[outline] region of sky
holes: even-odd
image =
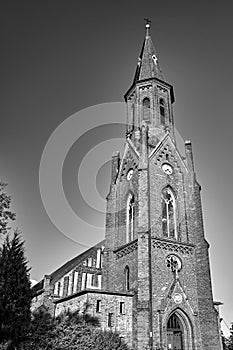
[[[231,0],[201,1],[178,0],[158,1],[88,1],[82,2],[75,0],[2,0],[0,4],[0,92],[1,96],[0,113],[1,128],[0,149],[0,179],[8,183],[8,193],[12,195],[12,207],[17,215],[16,225],[21,229],[32,279],[38,280],[93,244],[104,238],[105,198],[109,188],[109,161],[113,150],[122,150],[125,130],[123,96],[131,84],[144,37],[144,16],[151,19],[151,34],[166,81],[173,85],[175,94],[174,115],[176,128],[184,140],[192,140],[197,179],[202,186],[202,202],[206,237],[210,245],[210,259],[214,299],[225,303],[221,308],[222,316],[228,325],[233,319],[233,286],[232,279],[233,253],[233,226],[232,203],[233,192],[232,131],[233,25],[232,18],[233,4]],[[65,214],[64,206],[72,209]]]

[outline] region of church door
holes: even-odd
[[[176,350],[184,350],[183,346],[182,345],[182,330],[179,319],[178,318],[175,314],[172,314],[168,321],[167,328],[167,349]]]

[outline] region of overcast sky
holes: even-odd
[[[104,238],[104,199],[108,191],[109,181],[109,169],[107,161],[112,155],[112,139],[124,137],[124,127],[112,123],[124,121],[123,106],[112,105],[114,111],[110,116],[109,125],[101,126],[102,112],[107,114],[109,105],[88,109],[88,115],[92,115],[97,124],[90,124],[87,132],[77,133],[77,139],[70,139],[70,147],[63,162],[62,173],[63,190],[67,201],[77,217],[81,218],[80,226],[62,216],[62,211],[55,200],[54,213],[49,216],[42,201],[39,183],[39,172],[42,154],[47,155],[46,144],[56,129],[71,116],[81,110],[99,104],[123,101],[123,95],[131,84],[144,36],[144,16],[152,20],[151,33],[166,81],[174,86],[176,100],[174,110],[176,127],[182,137],[192,140],[197,177],[201,185],[206,237],[209,243],[214,300],[223,301],[222,314],[227,323],[233,320],[232,296],[233,292],[232,274],[233,258],[233,226],[232,203],[233,194],[232,129],[232,101],[233,23],[232,19],[233,3],[229,1],[179,1],[127,1],[27,0],[2,0],[0,4],[0,38],[1,50],[0,61],[1,127],[0,150],[0,179],[8,183],[8,192],[12,195],[13,207],[17,214],[17,223],[26,242],[26,254],[30,264],[32,278],[38,280],[95,242]],[[86,176],[90,184],[94,177],[98,194],[81,185]],[[78,131],[85,129],[88,117],[81,113]],[[61,230],[51,220],[51,216],[59,212]],[[50,193],[53,189],[47,184],[43,191]],[[82,199],[83,192],[87,193],[88,199]],[[68,128],[73,129],[70,117]],[[118,149],[124,143],[120,140]],[[73,234],[64,233],[65,229]]]

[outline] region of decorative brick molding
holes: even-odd
[[[158,90],[163,92],[164,93],[168,93],[167,89],[166,89],[163,87],[159,85],[157,85],[157,88]]]
[[[152,244],[153,248],[163,249],[163,250],[180,253],[182,254],[191,255],[194,253],[194,247],[190,245],[183,244],[165,241],[158,240],[154,238],[152,240]]]
[[[137,250],[138,246],[138,242],[134,240],[135,241],[130,242],[129,244],[125,245],[122,247],[114,251],[114,252],[116,255],[116,259],[118,259],[133,252],[133,251]]]

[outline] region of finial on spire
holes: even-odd
[[[147,37],[150,36],[150,32],[149,32],[151,20],[148,18],[144,18],[144,19],[146,23],[145,27],[146,29],[146,35]]]

